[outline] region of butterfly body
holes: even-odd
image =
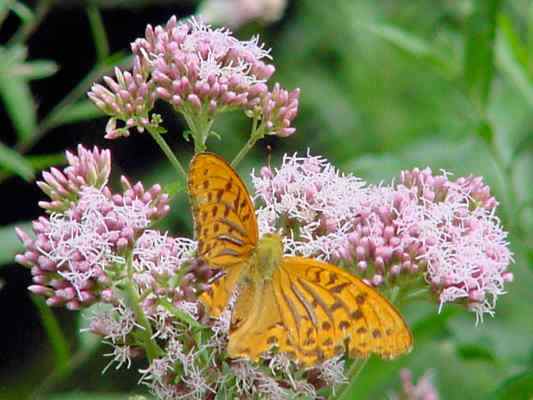
[[[256,249],[253,256],[256,260],[252,264],[257,267],[260,273],[265,279],[270,280],[275,270],[277,270],[282,262],[283,252],[283,246],[281,237],[276,234],[265,234],[258,242]]]
[[[223,274],[200,298],[206,307],[210,316],[217,318],[227,306],[233,293],[238,289],[238,295],[233,309],[229,335],[228,354],[232,357],[241,357],[256,360],[263,354],[273,350],[282,352],[304,366],[312,366],[345,351],[352,357],[366,357],[373,353],[385,358],[392,358],[411,350],[412,336],[405,322],[394,306],[375,290],[350,273],[334,265],[310,258],[284,255],[281,236],[274,234],[265,234],[260,239],[254,208],[246,187],[235,171],[221,158],[211,153],[200,153],[192,160],[188,180],[198,245],[198,257],[213,268],[222,270]]]

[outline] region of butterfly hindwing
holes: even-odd
[[[282,283],[274,286],[276,298],[282,303],[287,297],[292,304],[289,308],[294,316],[288,317],[282,312],[283,322],[289,328],[298,331],[300,336],[300,347],[304,348],[306,339],[318,337],[317,350],[327,358],[346,349],[352,357],[366,357],[373,353],[385,358],[391,358],[409,351],[412,345],[412,338],[409,328],[395,307],[379,293],[351,274],[333,265],[316,260],[302,257],[285,257],[280,268],[280,279]],[[299,317],[300,325],[292,323],[297,319],[294,315],[303,310],[306,311]],[[306,321],[307,319],[314,320],[314,331],[310,330]],[[279,305],[282,310],[285,306]]]
[[[290,355],[296,355],[294,347],[290,344],[289,333],[281,320],[276,301],[273,294],[272,279],[258,284],[253,281],[246,283],[240,287],[238,296],[232,316],[228,347],[229,357],[238,358],[244,357],[254,361],[274,347]]]
[[[207,290],[200,295],[200,299],[205,306],[206,306],[210,316],[217,319],[227,306],[237,286],[239,280],[241,276],[242,270],[245,264],[241,263],[225,269],[221,277],[216,277],[214,281]]]
[[[223,158],[211,153],[200,153],[194,157],[191,163],[188,178],[188,187],[191,199],[194,221],[195,237],[198,241],[198,257],[214,268],[226,268],[242,263],[249,258],[258,241],[258,233],[254,207],[245,185],[231,166]]]

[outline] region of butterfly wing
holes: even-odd
[[[273,280],[264,280],[260,282],[250,281],[240,287],[239,295],[233,311],[230,329],[229,342],[227,347],[229,356],[233,358],[246,358],[256,362],[261,355],[275,346],[281,351],[293,357],[297,354],[293,343],[293,339],[281,319],[277,302],[274,296],[273,285]]]
[[[258,241],[258,231],[254,207],[245,185],[230,165],[223,158],[211,153],[200,153],[194,157],[191,163],[188,178],[188,187],[191,199],[194,222],[195,237],[198,241],[198,256],[210,266],[216,268],[224,268],[233,266],[241,263],[249,258]]]
[[[273,287],[275,297],[278,304],[283,324],[296,338],[297,357],[305,364],[313,364],[324,358],[328,358],[347,349],[351,357],[366,357],[373,353],[385,358],[393,358],[409,351],[412,346],[412,335],[406,323],[394,306],[379,293],[351,274],[331,264],[303,257],[285,257],[274,280]]]
[[[200,298],[207,307],[211,316],[217,317],[226,306],[233,291],[240,278],[242,268],[246,265],[258,241],[258,231],[253,204],[244,183],[230,165],[223,159],[213,153],[200,153],[194,157],[191,163],[188,178],[188,187],[191,199],[195,236],[198,241],[198,257],[211,267],[224,270],[224,276],[214,282],[211,286]]]

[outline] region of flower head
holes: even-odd
[[[95,84],[88,95],[97,106],[111,117],[107,127],[107,138],[115,138],[129,135],[129,128],[136,127],[139,131],[159,126],[160,120],[149,115],[156,99],[164,100],[185,116],[188,121],[195,121],[190,127],[194,139],[202,149],[210,133],[209,127],[215,114],[226,110],[241,109],[249,116],[261,122],[261,134],[288,136],[296,130],[291,126],[298,109],[299,89],[289,92],[276,84],[271,91],[266,84],[276,69],[270,62],[270,51],[255,37],[247,41],[237,40],[227,28],[213,28],[193,18],[185,22],[178,22],[174,16],[163,26],[147,26],[144,37],[134,41],[131,46],[134,57],[133,72],[125,72],[115,68],[115,79],[105,77],[105,85]],[[124,121],[125,127],[117,128],[117,120]]]
[[[77,154],[66,151],[66,155],[68,166],[61,171],[56,168],[52,168],[48,171],[43,172],[42,176],[43,180],[36,183],[39,187],[51,200],[39,202],[39,206],[50,212],[59,212],[64,211],[72,206],[79,198],[79,194],[81,189],[88,186],[100,189],[106,185],[111,171],[111,156],[109,150],[101,150],[95,147],[91,150],[85,149],[82,145],[78,145]]]
[[[124,251],[132,247],[136,239],[150,224],[168,213],[168,196],[162,193],[160,186],[156,185],[146,191],[140,182],[132,186],[126,178],[122,179],[124,193],[115,195],[105,184],[110,172],[110,161],[109,152],[96,149],[90,152],[79,146],[77,156],[67,153],[70,165],[61,172],[56,169],[43,173],[46,183],[41,182],[40,187],[52,198],[52,202],[41,203],[42,207],[52,212],[48,218],[42,217],[33,222],[34,238],[17,228],[17,235],[26,248],[25,252],[16,256],[16,262],[31,268],[34,284],[28,288],[33,292],[45,296],[49,305],[65,305],[69,308],[76,309],[88,305],[110,294],[106,290],[111,283],[107,272],[124,265]]]
[[[445,302],[464,301],[480,320],[485,313],[492,314],[498,296],[505,293],[504,283],[512,280],[512,273],[506,270],[513,260],[507,240],[507,236],[494,212],[497,202],[490,194],[490,190],[479,177],[460,178],[455,182],[449,180],[447,174],[434,176],[428,168],[422,171],[416,170],[402,173],[398,187],[401,191],[405,188],[416,193],[415,199],[403,207],[397,218],[398,231],[405,243],[417,249],[417,259],[426,266],[426,279],[438,296],[442,307]]]
[[[273,171],[267,167],[262,168],[259,175],[252,174],[252,180],[256,190],[256,197],[265,204],[257,210],[258,222],[262,234],[280,229],[285,233],[285,248],[288,253],[329,259],[340,246],[345,237],[345,230],[357,204],[357,196],[363,193],[364,182],[354,176],[342,174],[323,158],[309,155],[303,158],[295,154],[291,156],[284,156],[281,167]],[[298,234],[294,231],[297,226]]]
[[[131,72],[125,71],[115,68],[115,79],[107,76],[103,78],[106,85],[98,84],[94,84],[88,93],[88,97],[104,112],[112,117],[109,121],[106,128],[106,138],[113,139],[124,136],[129,136],[129,128],[135,128],[142,133],[151,122],[149,113],[153,108],[156,98],[153,82],[149,78],[149,72],[146,66],[146,61],[140,57],[134,57],[133,68]],[[125,126],[117,129],[117,121],[123,121]]]
[[[264,166],[258,175],[252,176],[257,196],[263,204],[257,211],[259,226],[263,233],[278,229],[283,231],[286,251],[293,254],[324,259],[344,266],[359,274],[368,284],[373,286],[398,285],[407,280],[427,284],[436,295],[441,306],[447,302],[459,302],[467,305],[480,320],[485,313],[492,314],[496,298],[504,292],[504,283],[512,280],[512,273],[507,270],[513,259],[504,232],[494,212],[498,204],[480,177],[459,178],[453,182],[447,173],[435,175],[430,169],[403,171],[398,182],[390,185],[371,186],[352,176],[341,174],[325,160],[318,157],[284,156],[281,168],[274,170]]]

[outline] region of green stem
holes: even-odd
[[[127,262],[126,266],[127,272],[127,278],[124,289],[130,306],[135,316],[136,321],[143,329],[139,330],[147,356],[150,361],[162,354],[162,350],[152,338],[153,332],[150,324],[140,304],[139,296],[133,282],[132,256],[131,251],[127,258]]]
[[[194,148],[195,154],[202,152],[206,150],[206,144],[214,119],[209,117],[207,110],[205,108],[199,111],[187,108],[181,111],[181,112],[190,130],[194,143]]]
[[[252,129],[252,131],[248,140],[235,157],[231,162],[231,166],[235,168],[242,160],[254,146],[256,142],[264,137],[262,126],[257,127],[257,119],[254,119]]]
[[[161,134],[152,129],[147,128],[148,131],[160,147],[174,168],[182,178],[186,181],[187,179],[187,174],[185,170],[182,165],[166,142],[161,135]]]
[[[342,387],[340,392],[338,396],[336,396],[336,400],[350,400],[354,398],[351,395],[353,385],[354,386],[358,376],[361,372],[365,366],[369,358],[359,358],[354,360],[347,373],[348,383]]]

